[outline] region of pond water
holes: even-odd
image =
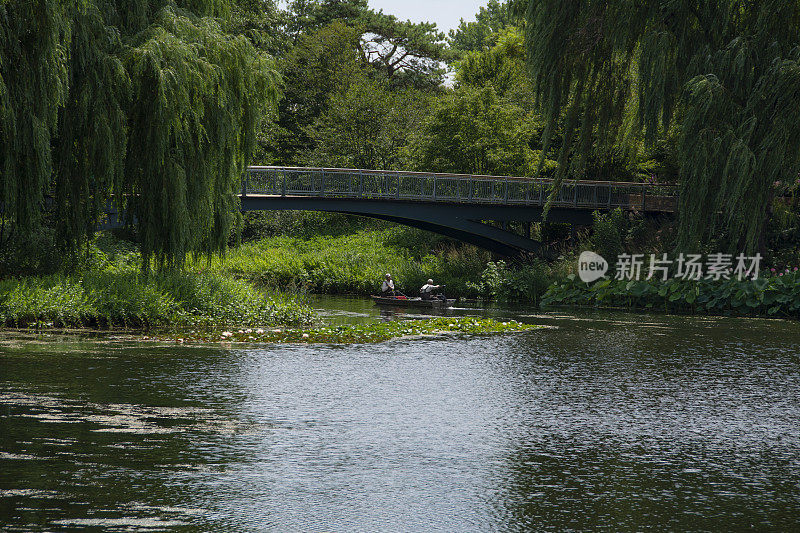
[[[507,316],[558,327],[498,337],[403,340],[374,345],[332,346],[164,346],[110,339],[0,338],[0,529],[10,531],[80,530],[129,531],[513,531],[581,529],[632,530],[797,530],[800,513],[800,324],[780,321],[622,314],[463,309],[453,313]],[[369,301],[314,298],[329,323],[387,319]]]

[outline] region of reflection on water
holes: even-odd
[[[475,304],[461,303],[454,307],[434,308],[407,306],[376,305],[372,300],[358,297],[354,297],[323,295],[310,295],[308,299],[310,304],[318,314],[322,323],[327,326],[334,326],[360,324],[365,324],[380,320],[384,321],[399,320],[422,319],[439,316],[463,316],[468,315],[483,316],[508,315],[516,318],[519,314],[519,310],[512,312],[506,309]]]
[[[528,531],[532,529],[749,529],[795,530],[800,506],[800,324],[774,321],[589,313],[578,316],[529,312],[526,320],[560,327],[504,337],[407,341],[355,346],[166,347],[125,343],[5,343],[0,346],[0,530],[218,531]],[[381,314],[370,301],[327,302],[338,307],[325,321],[376,320]],[[514,316],[513,312],[494,309],[496,316]]]

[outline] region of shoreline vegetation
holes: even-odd
[[[57,275],[0,282],[0,326],[19,328],[79,328],[147,330],[165,327],[222,327],[230,325],[291,325],[296,326],[311,325],[314,311],[301,300],[278,292],[259,291],[246,282],[217,275],[188,272],[144,275],[135,271],[117,272],[90,272],[78,275]]]
[[[359,0],[284,2],[126,0],[34,3],[14,0],[1,4],[0,19],[8,45],[0,51],[0,327],[197,328],[311,327],[314,317],[303,296],[309,293],[370,295],[389,271],[402,291],[413,297],[429,277],[450,296],[550,306],[574,305],[656,311],[798,318],[800,311],[796,266],[800,265],[800,101],[799,3],[710,4],[704,19],[716,21],[710,33],[684,8],[665,1],[651,10],[634,3],[514,2],[492,0],[446,35],[429,22],[402,21]],[[573,178],[680,187],[677,213],[656,215],[621,211],[595,212],[587,225],[487,221],[541,242],[547,259],[499,260],[484,251],[425,232],[342,214],[240,211],[241,178],[246,164],[352,168],[551,178],[550,199]],[[762,253],[765,268],[783,273],[758,282],[597,282],[589,287],[574,280],[577,255],[590,249],[611,262],[622,253]],[[115,209],[124,241],[96,231],[108,220],[108,207]],[[573,36],[590,36],[592,53]],[[604,17],[633,23],[597,25]],[[663,25],[666,15],[690,24]]]
[[[368,344],[403,339],[419,339],[458,335],[467,336],[485,336],[552,328],[549,326],[528,324],[513,320],[500,320],[470,316],[466,317],[440,317],[347,325],[295,327],[279,326],[236,329],[215,327],[203,329],[163,328],[153,331],[112,329],[70,328],[5,328],[0,330],[10,334],[4,340],[5,344],[28,340],[43,334],[58,335],[60,339],[77,337],[96,340],[111,337],[111,340],[160,342],[196,345],[224,343],[257,344],[263,343],[278,344],[286,343],[323,344]]]
[[[390,340],[407,338],[414,339],[451,335],[485,336],[506,333],[513,333],[547,328],[546,326],[527,324],[512,320],[499,321],[494,319],[471,317],[438,317],[426,319],[390,321],[367,324],[344,325],[329,327],[255,329],[249,328],[230,331],[191,331],[176,335],[156,335],[153,340],[164,340],[182,343],[207,343],[222,342],[245,343],[268,343],[347,344],[378,343]]]
[[[467,254],[474,256],[469,268],[476,268],[485,253],[477,250],[455,252],[451,255],[416,257],[394,241],[404,232],[396,228],[367,231],[335,237],[261,239],[232,248],[224,257],[188,258],[184,270],[143,273],[141,256],[134,244],[103,232],[89,245],[74,272],[23,276],[0,281],[0,326],[18,331],[71,331],[100,330],[142,334],[142,340],[168,340],[181,343],[247,342],[262,343],[372,343],[402,337],[418,338],[448,334],[481,335],[524,331],[538,328],[533,325],[475,317],[450,317],[331,327],[320,324],[304,296],[310,292],[370,294],[380,272],[390,269],[412,279],[427,277],[432,269],[466,291],[468,276],[465,268],[455,271],[450,267]]]
[[[320,234],[314,225],[292,235],[259,236],[229,249],[223,257],[189,258],[181,271],[142,273],[141,256],[134,243],[103,232],[88,246],[73,274],[30,275],[0,280],[0,327],[43,330],[84,328],[168,333],[173,339],[217,341],[226,330],[237,341],[246,341],[253,331],[264,330],[252,342],[374,342],[398,336],[400,326],[355,327],[333,330],[320,325],[304,296],[310,293],[342,294],[366,296],[377,291],[377,285],[387,271],[392,273],[401,289],[410,294],[429,277],[446,286],[448,296],[538,305],[544,308],[587,307],[656,312],[790,318],[800,318],[800,271],[788,269],[784,272],[763,272],[757,281],[635,281],[601,280],[588,286],[574,276],[575,250],[589,246],[610,255],[620,244],[619,239],[611,245],[601,216],[591,239],[574,246],[553,263],[536,260],[525,263],[494,262],[488,253],[470,246],[460,245],[421,231],[379,223],[362,229],[344,224],[330,234]],[[457,323],[460,332],[467,333],[505,332],[496,322],[479,320],[469,325]]]
[[[546,308],[559,307],[584,307],[679,314],[700,314],[720,316],[754,316],[791,319],[800,319],[800,270],[788,270],[779,275],[770,275],[754,280],[721,279],[716,281],[706,280],[691,281],[674,279],[661,280],[626,280],[606,279],[590,284],[583,283],[573,275],[550,286],[542,298],[542,306]]]

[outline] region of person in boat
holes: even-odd
[[[387,273],[381,287],[381,296],[386,297],[395,297],[395,287],[391,274]]]
[[[434,294],[433,291],[442,287],[441,285],[434,285],[432,279],[428,279],[425,285],[422,286],[420,290],[420,294],[423,300],[431,300],[438,299],[442,300],[446,298],[441,294]]]

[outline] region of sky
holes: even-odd
[[[370,7],[376,10],[382,9],[385,13],[395,15],[398,19],[419,22],[426,21],[435,22],[440,31],[446,32],[457,27],[461,18],[467,21],[474,21],[480,6],[486,5],[486,0],[369,0]]]

